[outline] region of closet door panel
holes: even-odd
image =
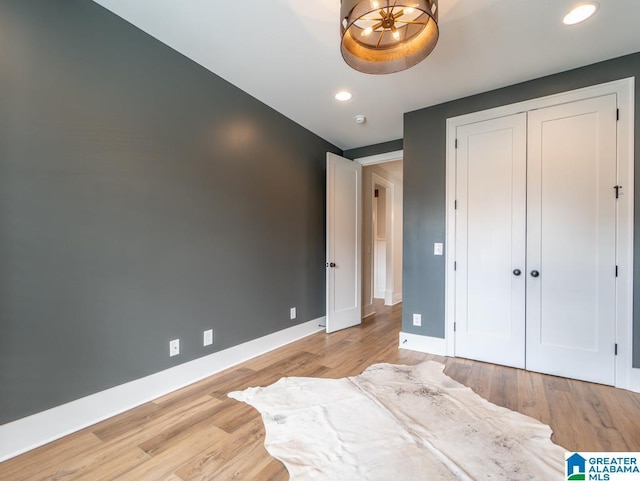
[[[611,95],[533,111],[528,113],[527,328],[526,369],[607,384],[614,384],[615,294],[615,264],[616,203],[614,187],[616,183],[616,96]]]
[[[526,113],[512,116],[462,126],[457,129],[458,148],[456,154],[457,183],[456,190],[457,209],[456,214],[456,332],[455,355],[515,367],[524,367],[525,223],[526,155]],[[524,273],[518,276],[513,273],[517,268]]]

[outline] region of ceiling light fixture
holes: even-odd
[[[434,49],[438,39],[439,31],[437,23],[438,17],[438,0],[341,0],[341,53],[347,64],[358,71],[371,74],[384,74],[396,72],[410,68],[426,58]]]
[[[600,5],[596,2],[590,2],[581,4],[572,9],[563,19],[563,23],[566,25],[573,25],[584,21],[593,15],[597,10]]]
[[[352,94],[350,92],[346,91],[340,91],[335,94],[335,99],[341,102],[345,102],[351,99],[352,98]]]

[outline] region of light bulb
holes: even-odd
[[[563,19],[563,23],[567,25],[573,25],[581,22],[585,20],[594,14],[597,10],[598,4],[594,2],[595,3],[584,4],[577,7],[570,11]]]
[[[369,26],[362,31],[361,36],[366,36],[370,35],[373,31],[373,28],[370,26]]]
[[[346,91],[341,91],[335,94],[335,99],[341,102],[345,102],[351,99],[352,98],[352,94],[350,92]]]
[[[393,30],[392,33],[392,35],[395,40],[399,40],[400,36],[400,32],[397,30]]]

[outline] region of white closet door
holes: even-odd
[[[616,95],[611,95],[529,112],[528,145],[527,324],[526,369],[606,384],[615,384],[615,360],[614,356],[615,326],[616,204],[614,187],[616,183]]]
[[[456,153],[457,182],[456,189],[457,208],[456,213],[456,289],[455,320],[456,324],[455,355],[468,358],[523,368],[525,363],[525,329],[526,161],[526,113],[462,126],[457,129],[458,147]]]

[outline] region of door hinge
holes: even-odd
[[[619,121],[620,117],[620,113],[619,109],[616,109],[616,120]]]
[[[614,355],[617,356],[618,354],[618,346],[617,342],[614,346]]]
[[[454,200],[454,210],[457,210],[457,200]]]
[[[616,264],[615,269],[615,277],[618,277],[619,272],[619,268]]]
[[[454,266],[453,264],[454,270],[454,271],[457,270],[457,262],[454,261]]]
[[[457,329],[457,323],[454,322],[453,329],[455,333]]]
[[[622,188],[622,186],[620,185],[616,185],[615,187],[614,185],[615,194],[615,198],[618,199],[620,195],[620,191]]]
[[[458,140],[456,137],[455,142],[455,149],[459,148],[458,147]]]

